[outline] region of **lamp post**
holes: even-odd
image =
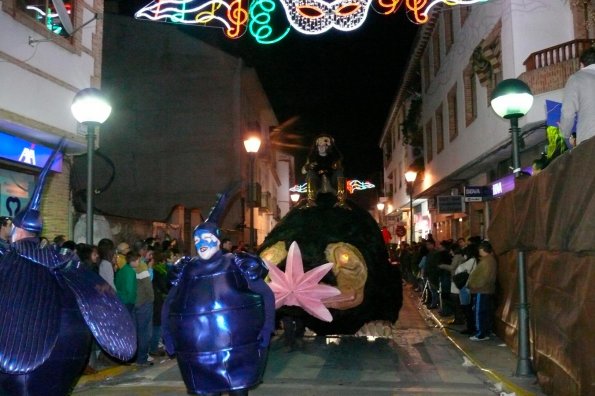
[[[250,211],[249,243],[251,251],[254,247],[255,239],[254,231],[254,209],[256,197],[255,198],[254,179],[254,175],[255,159],[257,154],[260,147],[261,141],[259,137],[253,137],[248,138],[244,140],[244,145],[247,153],[248,153],[250,162],[249,171],[249,181],[248,196]]]
[[[87,88],[78,92],[75,96],[71,105],[71,111],[75,119],[80,123],[86,126],[87,136],[87,166],[86,223],[86,242],[89,246],[93,244],[93,221],[94,217],[93,210],[93,196],[94,192],[93,185],[93,156],[95,141],[95,135],[96,129],[107,120],[112,110],[111,106],[101,91],[95,88]]]
[[[521,173],[519,146],[519,134],[518,119],[526,114],[530,109],[533,103],[533,96],[528,86],[519,79],[507,79],[499,83],[493,91],[491,103],[493,109],[500,117],[510,120],[511,129],[513,171],[516,178],[520,177]],[[529,376],[533,374],[529,350],[529,320],[527,294],[526,277],[525,252],[519,249],[517,255],[519,303],[518,321],[519,325],[518,344],[518,354],[516,372],[516,376]]]
[[[414,241],[414,236],[415,232],[413,218],[413,184],[417,176],[417,171],[410,170],[405,173],[405,177],[407,184],[407,193],[410,198],[410,210],[409,214],[410,224],[410,244],[413,245]]]

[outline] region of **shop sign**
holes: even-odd
[[[0,158],[9,160],[33,166],[39,168],[43,168],[53,151],[53,149],[16,137],[0,131]],[[62,155],[59,153],[51,168],[55,172],[62,172]]]
[[[450,195],[446,196],[437,196],[438,209],[438,213],[443,214],[458,213],[465,212],[465,208],[464,197],[459,195]]]
[[[492,190],[492,196],[495,197],[501,196],[506,193],[514,190],[515,186],[515,177],[513,173],[509,175],[504,177],[492,183],[490,186]],[[527,174],[532,175],[533,171],[532,167],[530,166],[522,169],[522,173],[523,172]]]
[[[488,200],[492,198],[492,186],[465,186],[464,190],[465,202],[480,202]]]

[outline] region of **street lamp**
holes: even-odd
[[[87,196],[86,203],[87,207],[86,232],[86,243],[93,246],[93,196],[94,192],[93,187],[93,156],[95,141],[95,133],[97,128],[107,120],[112,110],[111,106],[101,91],[95,88],[87,88],[78,92],[75,96],[71,105],[71,111],[75,119],[80,123],[86,126],[87,134]]]
[[[410,170],[405,173],[405,177],[407,184],[407,193],[410,198],[410,211],[409,215],[410,221],[410,244],[413,245],[414,241],[414,234],[415,232],[413,218],[413,184],[417,176],[417,171]]]
[[[261,141],[259,137],[252,136],[244,140],[244,145],[247,153],[248,153],[250,161],[249,174],[249,183],[248,196],[250,211],[250,216],[249,239],[250,249],[254,248],[255,239],[254,230],[254,209],[256,197],[254,186],[254,173],[255,159],[257,154],[260,147]]]
[[[519,79],[507,79],[499,83],[493,91],[491,104],[496,114],[505,119],[510,119],[510,128],[512,143],[512,153],[513,171],[516,178],[520,177],[521,173],[519,146],[519,134],[518,119],[526,114],[530,109],[533,103],[533,96],[529,87]],[[529,354],[529,320],[526,283],[526,268],[524,251],[519,249],[517,255],[519,304],[519,318],[518,353],[516,372],[516,376],[529,376],[533,373]]]
[[[300,199],[301,195],[299,193],[295,192],[290,194],[290,198],[294,206],[295,206]]]

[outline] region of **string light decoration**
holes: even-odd
[[[140,19],[147,19],[153,21],[165,22],[188,25],[197,25],[211,27],[218,27],[223,28],[226,36],[233,39],[241,37],[246,30],[249,14],[247,7],[247,0],[233,0],[229,2],[222,0],[211,0],[207,2],[203,2],[200,0],[155,0],[139,10],[135,14],[135,18]]]
[[[348,179],[346,182],[346,188],[352,195],[355,191],[375,188],[375,185],[368,181],[362,181],[354,179]],[[304,184],[295,185],[289,189],[290,192],[301,193],[307,193],[307,183],[302,183]]]
[[[375,188],[375,185],[367,181],[360,181],[355,179],[351,179],[346,181],[346,187],[350,194],[351,194],[355,193],[353,192],[359,190],[363,190]]]
[[[306,193],[307,191],[307,183],[304,183],[300,185],[295,185],[288,190],[291,192],[302,193]]]
[[[425,0],[405,0],[406,5],[407,15],[411,21],[418,24],[425,24],[429,19],[430,10],[435,6],[440,4],[444,4],[448,6],[467,5],[490,1],[488,0],[435,0],[431,1]],[[393,0],[393,2],[399,3],[400,0]]]
[[[276,3],[272,0],[254,0],[250,6],[250,15],[251,17],[249,25],[250,34],[254,37],[257,42],[261,44],[273,44],[284,38],[290,31],[289,27],[285,29],[285,31],[276,37],[271,37],[273,34],[273,27],[270,25],[273,14],[276,8]]]
[[[413,23],[422,24],[427,22],[432,8],[441,4],[448,6],[467,5],[486,2],[490,0],[337,0],[330,2],[323,0],[253,0],[248,8],[248,0],[165,0],[155,0],[135,13],[137,19],[192,25],[223,28],[227,37],[234,39],[239,38],[248,30],[259,44],[274,44],[286,37],[292,28],[301,33],[309,35],[318,35],[333,29],[344,31],[351,31],[357,29],[365,22],[370,8],[383,15],[395,14],[404,5],[406,14]],[[281,28],[276,34],[271,23],[273,15],[277,8],[276,1],[280,2],[290,26]]]
[[[331,3],[321,0],[280,0],[286,12],[290,25],[296,30],[303,34],[314,35],[323,33],[333,28],[343,31],[350,31],[359,28],[365,20],[372,0],[337,0]]]

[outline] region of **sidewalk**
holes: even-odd
[[[437,309],[431,310],[419,302],[419,294],[414,291],[410,284],[403,287],[403,297],[413,299],[418,308],[421,315],[434,323],[451,343],[461,351],[466,359],[466,364],[474,365],[483,371],[487,377],[496,384],[500,384],[502,388],[501,395],[530,396],[538,396],[545,395],[540,388],[535,377],[519,377],[515,376],[517,361],[517,356],[501,339],[496,336],[487,341],[475,342],[469,340],[469,336],[459,333],[466,327],[452,324],[453,318],[442,318],[438,316]]]

